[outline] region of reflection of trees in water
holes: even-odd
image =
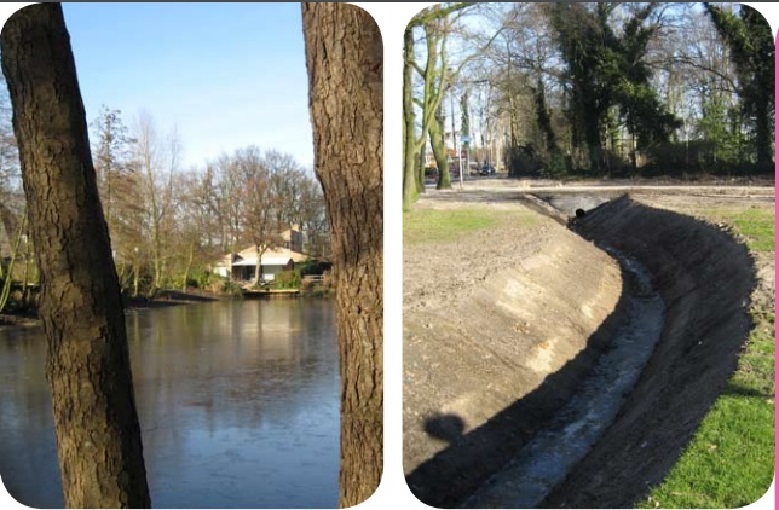
[[[337,359],[333,302],[314,300],[213,303],[145,312],[131,327],[138,328],[135,334],[145,338],[138,348],[131,347],[136,384],[144,389],[137,392],[137,399],[143,403],[142,420],[151,424],[163,422],[168,426],[201,426],[212,432],[219,427],[256,427],[262,424],[281,425],[296,418],[301,410],[327,404],[331,399],[337,411]]]
[[[48,387],[45,377],[45,344],[41,331],[35,327],[16,330],[0,332],[0,476],[10,493],[17,498],[20,494],[35,493],[37,498],[26,503],[34,507],[40,502],[52,500],[54,506],[63,505],[56,454],[56,444],[51,413],[51,404]],[[42,487],[41,480],[46,482]]]
[[[333,438],[323,436],[318,442],[338,441],[339,391],[334,302],[325,300],[223,302],[127,312],[127,327],[136,397],[150,481],[162,483],[182,465],[189,465],[198,454],[193,438],[228,437],[234,428],[238,437],[274,442],[273,434],[305,434],[308,429],[325,435],[332,431]],[[0,331],[0,460],[0,474],[5,480],[25,480],[34,498],[44,498],[42,505],[62,505],[48,387],[45,378],[45,342],[39,329]],[[33,488],[42,482],[49,488],[45,493]]]

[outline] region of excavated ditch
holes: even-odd
[[[746,249],[727,232],[687,216],[646,206],[627,197],[616,198],[610,193],[560,197],[509,193],[487,199],[491,207],[517,207],[517,202],[544,214],[536,225],[512,223],[498,229],[479,231],[456,243],[423,244],[404,249],[404,468],[410,489],[422,502],[441,509],[468,506],[567,508],[625,508],[634,506],[669,471],[712,403],[723,390],[751,326],[748,313],[750,291],[755,287],[754,263]],[[638,322],[663,326],[655,347],[625,357],[637,367],[628,384],[608,396],[609,404],[594,413],[580,412],[580,425],[576,425],[576,413],[560,414],[561,409],[575,409],[576,396],[613,349],[632,311]],[[552,432],[567,429],[573,446],[562,471],[554,456],[532,449],[545,441],[552,451],[561,444]],[[530,470],[510,471],[524,462],[528,468],[549,467],[542,484],[531,491],[520,488]],[[630,303],[654,297],[662,301],[662,319],[646,317]],[[427,207],[467,207],[468,201],[442,194],[426,201]],[[602,250],[607,245],[623,255],[622,268]],[[582,219],[570,219],[575,208],[589,209]],[[596,430],[589,418],[607,422]],[[550,220],[571,228],[562,230]]]
[[[591,371],[581,382],[577,390],[566,404],[559,410],[551,423],[531,440],[510,463],[465,501],[461,508],[534,508],[547,496],[553,487],[560,483],[575,464],[583,458],[615,418],[624,397],[633,387],[640,372],[652,354],[663,327],[664,303],[652,284],[652,278],[647,269],[631,257],[607,247],[604,249],[620,262],[627,285],[627,308],[623,321],[616,330],[608,348],[601,354]]]
[[[618,326],[626,304],[623,280],[618,262],[585,240],[543,216],[532,214],[514,201],[492,205],[512,216],[496,228],[476,231],[454,241],[417,244],[404,249],[404,468],[409,489],[423,502],[437,508],[455,508],[501,467],[560,409],[575,391],[582,377],[589,372]],[[433,202],[438,208],[450,203]]]
[[[645,495],[649,487],[662,480],[725,385],[736,364],[737,355],[749,332],[749,297],[755,281],[753,260],[743,245],[736,242],[730,234],[710,225],[673,212],[647,207],[625,196],[611,201],[597,197],[525,197],[525,203],[559,221],[579,207],[588,210],[585,216],[571,221],[571,229],[610,252],[622,263],[624,274],[631,275],[626,320],[579,389],[552,421],[460,506],[472,508],[629,508]],[[556,209],[540,204],[538,198]]]
[[[553,508],[630,508],[644,496],[650,487],[660,482],[676,461],[710,407],[723,390],[737,363],[737,355],[748,337],[751,321],[748,313],[751,293],[756,284],[754,261],[746,248],[727,231],[680,214],[648,207],[623,196],[591,211],[572,226],[583,237],[612,247],[634,257],[651,272],[655,287],[666,304],[664,327],[656,349],[614,421],[600,440],[539,506]]]

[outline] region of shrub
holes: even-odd
[[[293,270],[291,271],[283,271],[277,274],[274,280],[274,284],[277,289],[300,289],[301,279],[300,270]]]

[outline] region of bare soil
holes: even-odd
[[[468,195],[440,192],[421,199],[416,207],[451,208],[486,207],[512,212],[526,212],[535,222],[508,221],[493,228],[467,233],[450,242],[424,243],[404,247],[404,467],[411,490],[422,501],[435,507],[451,507],[470,494],[531,438],[573,392],[577,382],[597,358],[608,337],[623,284],[617,262],[552,219],[534,215],[521,202],[479,194]]]
[[[773,208],[773,187],[735,186],[612,187],[599,191],[597,185],[533,187],[527,183],[485,182],[467,183],[465,191],[426,193],[417,207],[463,207],[532,208],[546,215],[533,225],[505,225],[466,234],[454,242],[404,246],[404,468],[410,487],[420,500],[435,507],[455,507],[511,458],[563,403],[603,349],[615,322],[622,316],[618,305],[623,283],[615,262],[597,247],[562,226],[567,218],[526,193],[536,191],[622,194],[629,191],[634,200],[603,206],[600,219],[594,213],[579,225],[583,235],[609,243],[640,258],[653,272],[668,307],[665,331],[656,352],[617,419],[604,438],[545,501],[542,507],[630,507],[667,473],[731,373],[750,326],[746,311],[750,298],[773,306],[773,257],[757,255],[756,260],[719,225],[706,225],[683,216],[653,209],[663,208],[693,215],[707,208]]]

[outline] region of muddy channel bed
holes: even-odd
[[[656,348],[632,391],[626,394],[617,418],[591,450],[543,500],[538,507],[605,508],[631,507],[668,472],[735,368],[737,355],[749,331],[748,305],[757,281],[755,274],[768,272],[728,232],[686,216],[647,206],[656,196],[635,194],[644,203],[627,198],[612,201],[592,211],[573,228],[577,234],[561,225],[566,215],[538,214],[538,220],[465,234],[457,242],[412,244],[404,248],[404,467],[410,488],[420,500],[434,507],[458,507],[500,473],[534,437],[548,425],[600,357],[627,315],[628,278],[624,278],[617,262],[598,247],[604,243],[636,258],[653,276],[653,283],[665,304],[665,324]],[[482,207],[544,211],[544,206],[522,200],[525,193],[476,190],[457,193],[433,193],[421,200],[419,207],[445,208]],[[514,507],[518,489],[510,484],[492,484],[488,507]],[[763,290],[773,292],[773,280]]]

